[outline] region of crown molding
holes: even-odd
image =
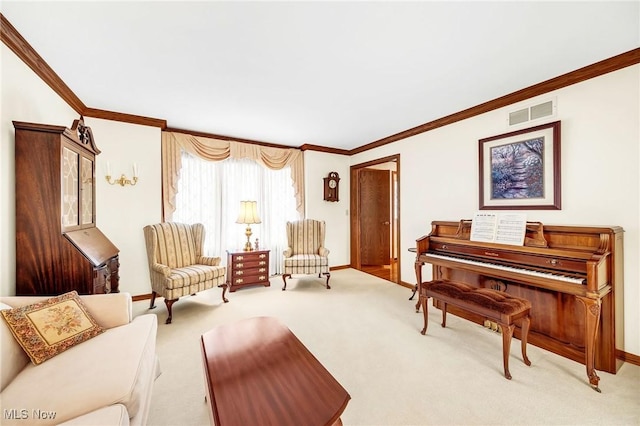
[[[303,144],[297,149],[323,152],[342,155],[353,155],[466,119],[571,85],[640,63],[640,47],[632,50],[565,74],[475,106],[375,141],[350,150],[339,149],[309,144]],[[0,40],[8,47],[40,77],[49,86],[78,113],[84,116],[156,127],[165,130],[224,140],[228,140],[281,148],[295,148],[291,146],[173,128],[168,128],[166,120],[108,111],[87,107],[72,91],[0,12]]]
[[[70,106],[77,112],[82,115],[86,107],[84,104],[71,90],[44,60],[22,36],[18,32],[4,16],[0,12],[0,40],[10,49],[65,101]]]
[[[87,107],[33,48],[19,33],[11,24],[4,15],[0,13],[0,40],[20,58],[37,75],[74,110],[83,116],[119,121],[162,128],[166,127],[166,120],[157,119],[122,113],[108,111]]]
[[[478,105],[404,131],[367,144],[349,151],[350,156],[356,154],[444,126],[485,113],[500,108],[562,88],[627,67],[640,63],[640,47],[632,50],[565,74]]]
[[[208,138],[228,141],[232,141],[251,144],[264,146],[277,148],[292,149],[299,149],[298,147],[292,146],[268,142],[247,139],[229,136],[196,131],[186,129],[182,129],[176,128],[168,127],[163,131],[181,133],[196,136]]]
[[[87,107],[84,111],[83,116],[110,120],[142,125],[155,127],[159,127],[161,129],[165,129],[167,125],[166,120],[153,118],[129,114],[109,111]]]
[[[310,150],[308,151],[315,151],[343,155],[351,155],[349,150],[327,147],[310,144],[304,144],[299,147],[302,151]]]

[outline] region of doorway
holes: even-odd
[[[400,156],[399,154],[352,166],[350,180],[351,188],[351,267],[396,283],[400,283],[400,262],[398,251],[400,246],[399,227],[400,208],[399,201]]]

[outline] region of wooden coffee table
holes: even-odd
[[[341,424],[340,417],[350,399],[350,395],[282,322],[273,317],[255,317],[216,327],[200,336],[211,422],[217,426],[284,425],[300,425],[319,426]]]

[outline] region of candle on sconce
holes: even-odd
[[[133,163],[133,176],[130,180],[123,172],[118,179],[112,179],[110,163],[106,161],[106,174],[107,172],[106,178],[107,182],[111,185],[119,185],[123,187],[127,185],[135,186],[139,180],[138,175],[138,168],[137,163]]]

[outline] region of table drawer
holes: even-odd
[[[236,268],[232,268],[232,273],[233,277],[251,276],[256,275],[267,275],[267,277],[269,273],[268,266],[264,266],[251,268],[242,268],[240,269]]]
[[[268,259],[264,260],[243,260],[233,261],[232,266],[235,269],[249,269],[253,268],[264,267],[268,268]]]
[[[238,285],[261,284],[269,282],[269,277],[267,273],[263,274],[257,275],[233,276],[231,285]]]
[[[268,252],[243,252],[241,253],[232,254],[232,258],[234,262],[237,261],[249,261],[268,260]]]

